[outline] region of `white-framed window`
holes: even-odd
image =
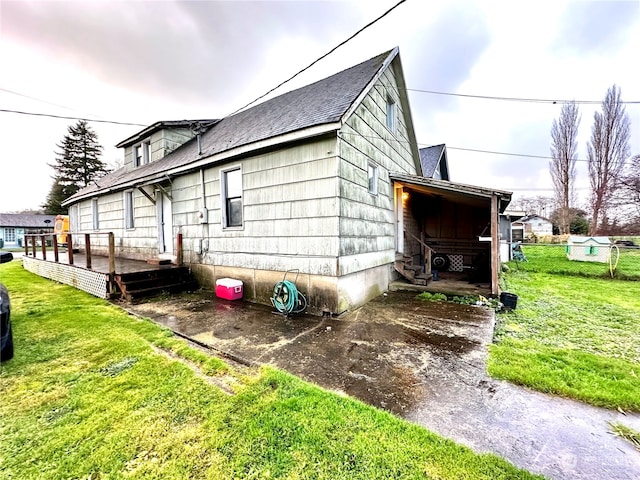
[[[150,142],[144,142],[140,144],[133,147],[133,153],[134,167],[138,167],[145,164],[149,163],[150,159]]]
[[[221,181],[222,193],[221,197],[223,202],[222,209],[223,214],[222,219],[224,228],[235,227],[242,227],[243,223],[243,219],[242,174],[241,167],[236,167],[221,172]]]
[[[12,243],[16,242],[16,233],[15,228],[5,228],[5,236],[4,240],[8,243]]]
[[[124,192],[124,204],[125,226],[126,229],[134,229],[134,212],[133,191],[129,190]]]
[[[99,230],[99,217],[98,200],[99,199],[95,198],[93,199],[92,200],[92,211],[93,229],[95,230]]]
[[[371,162],[368,162],[368,190],[370,194],[377,195],[378,193],[378,179],[379,177],[378,166]]]
[[[386,125],[388,129],[394,133],[396,132],[397,124],[397,105],[395,101],[391,97],[387,97],[386,106]]]

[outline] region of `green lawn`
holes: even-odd
[[[566,245],[524,245],[523,249],[528,261],[515,263],[511,261],[510,265],[515,269],[523,271],[598,278],[611,278],[610,263],[570,261],[566,258]],[[621,248],[613,251],[612,256],[613,263],[616,267],[614,274],[614,278],[626,280],[640,280],[640,249]],[[619,254],[619,259],[616,266],[616,260]]]
[[[210,479],[242,478],[331,479],[417,478],[452,479],[537,478],[492,455],[477,455],[468,449],[362,403],[331,393],[275,369],[239,371],[189,346],[151,322],[131,317],[115,306],[69,287],[45,280],[23,270],[18,261],[0,266],[0,279],[11,291],[16,358],[0,366],[0,478],[31,479],[105,478]],[[232,394],[225,393],[216,382],[230,384]]]
[[[564,262],[546,247],[524,247],[529,262],[512,267],[505,277],[507,291],[518,294],[518,305],[515,311],[500,314],[488,364],[489,372],[494,376],[538,390],[581,400],[599,406],[640,411],[640,282],[580,276],[593,267],[581,262]],[[549,257],[544,257],[544,251],[549,252]]]

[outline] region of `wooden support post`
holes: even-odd
[[[28,245],[28,237],[24,237],[24,242],[25,256],[27,256],[27,258],[29,254]]]
[[[52,236],[52,244],[54,255],[54,260],[57,264],[59,261],[59,252],[57,240],[57,235],[55,234],[53,235]]]
[[[499,240],[499,224],[498,201],[498,196],[493,193],[491,200],[491,278],[491,290],[493,295],[499,295],[499,275],[500,263]]]
[[[41,241],[41,248],[43,259],[44,260],[46,261],[46,237],[45,235],[41,235],[40,237]]]
[[[109,268],[108,277],[109,281],[108,286],[110,297],[116,293],[116,282],[115,278],[116,270],[115,247],[115,237],[113,232],[108,232],[108,260]]]
[[[28,237],[31,239],[31,243],[33,258],[36,258],[36,237],[35,235]]]
[[[182,266],[183,264],[183,238],[182,233],[178,233],[177,236],[177,255],[176,262],[178,266]]]
[[[68,258],[68,262],[69,266],[74,264],[73,251],[73,247],[72,234],[68,232],[67,237],[67,242]]]
[[[116,266],[115,255],[115,238],[113,232],[108,232],[108,252],[109,270],[109,274],[112,280],[115,275]]]
[[[84,233],[85,239],[85,248],[86,264],[86,268],[90,270],[92,268],[92,264],[91,247],[90,234],[88,233]]]

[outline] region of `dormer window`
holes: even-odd
[[[149,163],[150,157],[150,142],[144,142],[133,147],[134,167],[138,167],[145,164]]]

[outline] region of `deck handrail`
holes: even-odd
[[[85,251],[85,265],[87,269],[92,270],[91,236],[108,235],[108,267],[110,278],[114,278],[116,271],[115,236],[113,232],[68,232],[61,234],[51,232],[42,234],[28,234],[24,235],[25,241],[25,256],[30,257],[29,246],[29,238],[31,241],[31,246],[33,258],[36,258],[36,245],[38,237],[41,241],[42,255],[43,260],[47,261],[47,254],[46,239],[51,238],[55,262],[59,264],[59,251],[58,236],[65,238],[67,246],[68,262],[69,265],[74,265],[73,244],[74,235],[84,235]],[[176,261],[178,265],[183,265],[183,244],[182,233],[178,233],[176,237],[177,252],[176,253]]]
[[[37,239],[41,238],[41,249],[43,260],[47,260],[46,240],[50,237],[53,249],[55,263],[59,263],[59,251],[58,236],[63,237],[66,241],[67,246],[68,262],[69,265],[74,265],[73,238],[74,235],[84,235],[85,247],[85,265],[87,269],[92,270],[91,235],[108,235],[108,254],[109,274],[112,279],[116,272],[115,251],[115,237],[113,232],[67,232],[62,234],[55,233],[37,234],[30,234],[24,235],[25,241],[25,256],[30,256],[29,251],[29,238],[31,241],[31,246],[33,258],[36,258],[36,247]]]

